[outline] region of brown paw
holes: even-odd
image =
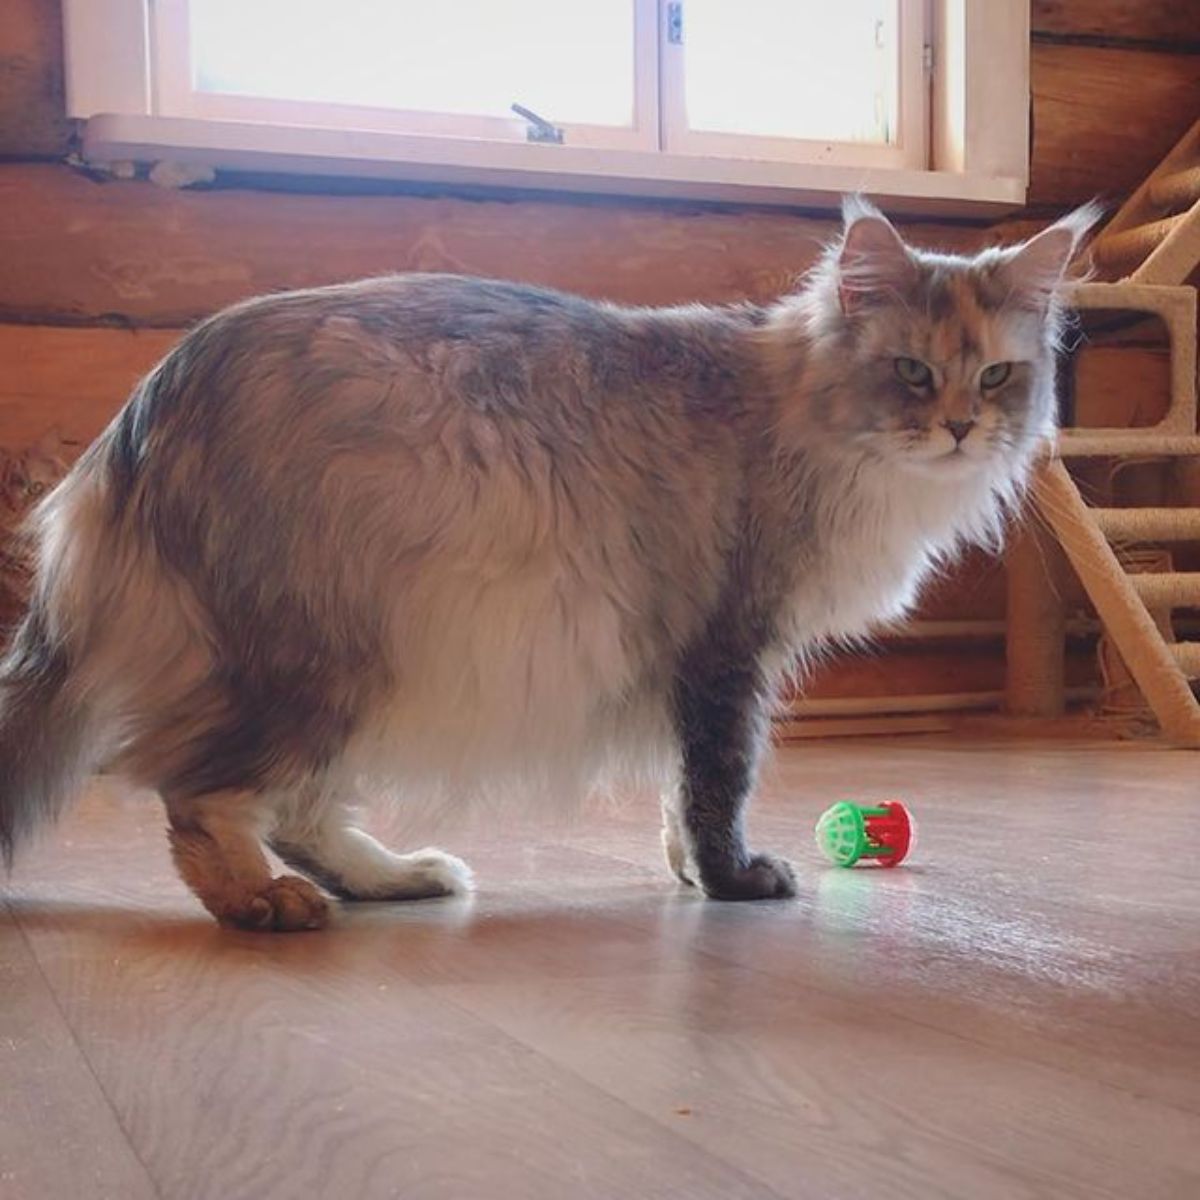
[[[221,915],[222,922],[244,929],[267,932],[312,930],[324,927],[329,920],[329,906],[325,897],[307,880],[295,875],[285,875],[274,879],[260,892],[247,896],[244,901]]]

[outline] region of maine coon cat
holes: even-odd
[[[619,777],[662,784],[667,858],[677,874],[719,900],[791,897],[797,885],[790,864],[747,843],[745,820],[777,685],[796,663],[902,615],[934,565],[966,542],[994,543],[1054,422],[1053,365],[1063,274],[1094,214],[1084,209],[1019,246],[960,258],[911,249],[874,208],[849,202],[843,234],[796,292],[769,306],[626,309],[537,288],[449,276],[400,276],[250,300],[201,323],[139,386],[119,416],[35,514],[39,560],[34,599],[0,675],[0,846],[9,859],[19,838],[63,806],[89,771],[103,766],[162,794],[174,858],[185,880],[219,921],[261,929],[308,929],[327,920],[324,890],[353,899],[414,899],[469,887],[468,867],[438,850],[394,854],[354,825],[350,806],[362,788],[455,805],[498,793],[560,802]],[[300,874],[272,878],[264,841]]]

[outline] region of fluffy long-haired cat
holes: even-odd
[[[933,565],[965,542],[994,542],[1054,421],[1053,362],[1064,272],[1095,213],[1084,209],[1021,245],[964,258],[912,250],[874,208],[849,202],[843,234],[797,292],[768,307],[629,309],[515,284],[445,276],[400,276],[250,300],[199,325],[139,386],[121,414],[35,514],[39,561],[33,602],[0,673],[0,848],[9,859],[20,838],[63,806],[89,771],[103,766],[162,794],[179,872],[219,921],[266,930],[317,927],[328,917],[320,887],[349,899],[413,899],[468,888],[467,866],[439,850],[395,854],[357,827],[350,813],[361,788],[454,804],[496,794],[560,801],[629,775],[663,785],[667,858],[677,874],[720,900],[791,897],[797,886],[789,863],[747,843],[745,820],[777,684],[799,660],[902,615]],[[299,873],[273,879],[263,842]]]

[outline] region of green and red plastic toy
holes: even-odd
[[[914,842],[915,828],[911,817],[904,805],[896,800],[865,806],[845,801],[832,805],[819,819],[816,829],[817,846],[837,866],[852,867],[861,861],[874,866],[888,868],[897,866],[906,857]]]

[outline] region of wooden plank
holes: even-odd
[[[480,872],[475,900],[340,908],[334,927],[320,935],[277,939],[216,930],[174,881],[157,819],[140,796],[93,793],[15,878],[21,921],[87,1054],[165,1200],[241,1197],[594,1200],[616,1197],[887,1197],[891,1200],[1054,1198],[1180,1200],[1199,1189],[1200,964],[1193,952],[1196,878],[1187,854],[1163,855],[1200,823],[1189,756],[1128,746],[895,740],[853,745],[815,743],[778,751],[751,821],[758,844],[799,859],[803,891],[794,904],[710,905],[665,876],[651,798],[633,796],[594,808],[553,841],[535,819],[520,829],[483,820],[453,838]],[[909,864],[893,872],[825,867],[811,841],[814,820],[834,799],[893,797],[911,803],[921,834]],[[45,1198],[91,1195],[77,1175]]]
[[[1005,687],[1005,667],[1002,643],[965,639],[956,644],[939,641],[920,643],[906,642],[882,644],[873,654],[840,654],[819,668],[813,678],[787,695],[789,716],[805,711],[838,712],[838,705],[873,705],[870,711],[909,710],[910,698],[940,693],[997,694]],[[960,566],[947,576],[944,608],[971,615],[978,581],[969,566]],[[1085,687],[1096,682],[1094,657],[1086,646],[1074,646],[1066,658],[1067,682],[1070,688]],[[1071,603],[1079,590],[1073,579],[1064,590],[1066,602]]]
[[[1131,42],[1200,44],[1200,7],[1180,0],[1033,0],[1031,22],[1034,35],[1051,35]]]
[[[407,195],[338,196],[240,191],[171,191],[143,182],[97,183],[61,165],[0,164],[0,320],[91,321],[106,318],[160,326],[181,326],[245,296],[396,271],[433,270],[515,278],[633,304],[768,299],[788,289],[838,227],[834,221],[768,211],[717,211],[619,202],[489,201]],[[947,249],[979,246],[986,236],[980,228],[902,223],[921,241]]]
[[[897,644],[868,655],[839,655],[817,668],[812,679],[804,685],[802,695],[805,701],[830,701],[859,696],[887,697],[940,692],[993,692],[1003,686],[1003,662],[995,646],[986,643],[950,644],[935,642]],[[952,594],[960,613],[970,613],[974,579],[968,576],[955,580]]]
[[[182,333],[178,330],[78,329],[0,324],[0,361],[6,365],[0,380],[0,447],[20,448],[40,438],[47,430],[56,428],[65,441],[85,446],[98,435],[127,397],[134,383],[170,348]]]
[[[940,716],[893,716],[799,718],[778,722],[771,731],[775,741],[782,742],[843,737],[868,737],[944,733],[952,731],[953,723]]]
[[[506,978],[517,963],[545,978],[656,968],[673,955],[620,927],[607,936],[602,923],[574,917],[530,886],[531,880],[565,891],[573,881],[617,880],[646,892],[642,869],[598,854],[527,844],[480,854],[479,863],[495,862],[501,884],[488,898],[409,906],[365,906],[341,912],[329,937],[282,939],[219,932],[174,878],[157,823],[115,789],[89,798],[56,844],[37,848],[14,885],[22,924],[83,1047],[163,1200],[306,1197],[312,1200],[452,1200],[480,1196],[533,1200],[635,1197],[651,1200],[779,1200],[771,1190],[621,1102],[420,985],[380,967],[379,956],[411,954],[417,964],[443,963],[457,981]],[[86,1163],[71,1157],[62,1164],[63,1186],[28,1200],[90,1199]],[[59,1144],[52,1127],[35,1133],[41,1154],[54,1154]],[[657,871],[656,892],[671,888],[663,871]]]
[[[1007,1048],[993,1051],[944,1031],[920,1011],[889,1012],[886,983],[880,997],[826,994],[794,949],[773,957],[769,975],[746,953],[737,968],[697,967],[686,980],[672,974],[576,982],[515,977],[504,984],[450,986],[438,992],[638,1110],[644,1117],[691,1139],[695,1147],[753,1174],[763,1186],[799,1200],[851,1195],[909,1200],[961,1196],[982,1200],[1042,1196],[1116,1200],[1133,1192],[1166,1200],[1200,1183],[1188,1134],[1196,1116],[1102,1087],[1072,1074],[1030,1063]],[[749,945],[783,925],[795,939],[798,922],[683,914],[679,905],[663,922],[707,947],[735,925]],[[895,929],[884,914],[901,900],[868,897],[862,877],[821,888],[823,903],[811,919],[825,930],[839,895],[854,891],[861,914],[876,913],[880,929]],[[870,954],[888,934],[868,935],[869,916],[839,921],[829,933]],[[1123,1149],[1135,1130],[1159,1149],[1132,1162]],[[967,1061],[974,1081],[969,1104],[960,1103]],[[788,963],[789,978],[778,978],[781,963]],[[1026,1089],[1040,1100],[1029,1105]]]
[[[24,395],[47,400],[72,397],[83,400],[109,402],[124,398],[137,378],[157,362],[182,335],[183,330],[132,330],[105,328],[86,329],[0,324],[0,359],[6,366],[0,382],[0,395]]]
[[[1038,44],[1032,46],[1033,142],[1029,203],[1070,206],[1098,196],[1120,196],[1132,190],[1182,136],[1200,110],[1200,55],[1154,53],[1146,51]]]
[[[6,904],[0,898],[0,1080],[0,1194],[7,1200],[49,1200],[54,1197],[83,1196],[104,1200],[153,1200],[157,1192],[128,1142]]]
[[[62,30],[60,0],[5,0],[0,7],[0,157],[60,157],[67,152],[71,127],[65,116],[62,56]]]

